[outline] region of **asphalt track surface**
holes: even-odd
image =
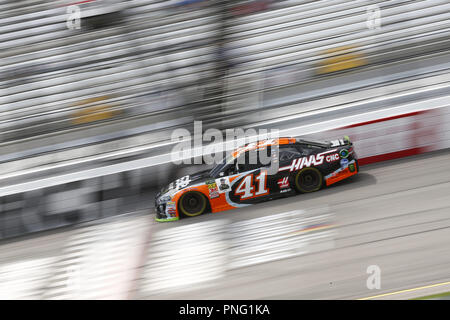
[[[221,213],[209,214],[172,223],[157,223],[146,212],[134,213],[90,225],[0,243],[0,297],[7,298],[65,299],[76,298],[99,299],[104,298],[131,299],[357,299],[370,297],[386,299],[407,299],[450,290],[450,150],[438,152],[364,166],[358,175],[316,193],[300,195]],[[328,224],[328,229],[315,231],[324,235],[321,239],[303,238],[302,243],[307,243],[306,249],[292,256],[239,267],[229,267],[232,256],[229,249],[229,238],[222,233],[234,224],[235,239],[261,244],[245,235],[250,230],[239,230],[238,223],[246,220],[270,218],[288,212],[298,212],[314,217],[321,216]],[[71,259],[76,262],[83,261],[103,271],[88,277],[89,288],[74,292],[67,288],[67,272],[74,274],[73,268],[69,269]],[[378,266],[381,273],[380,289],[367,289],[367,268],[372,265]],[[256,233],[274,240],[268,250],[286,250],[276,244],[277,236],[269,226],[262,224]],[[289,221],[280,220],[281,231],[289,227]],[[17,283],[15,291],[5,289]],[[84,247],[97,247],[90,251]],[[96,255],[91,252],[110,253]],[[250,249],[247,258],[254,254]],[[116,234],[112,241],[109,234]]]

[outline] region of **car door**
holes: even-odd
[[[244,153],[237,160],[237,174],[231,178],[231,190],[229,196],[231,201],[235,203],[249,204],[264,201],[268,199],[270,195],[271,187],[270,175],[268,174],[270,163],[264,163],[259,155],[257,150],[252,150]]]
[[[280,146],[279,153],[279,168],[290,168],[293,162],[297,159],[299,159],[308,154],[308,151],[304,151],[300,146],[288,145],[284,146]],[[274,179],[276,181],[276,185],[273,189],[273,192],[278,194],[295,193],[294,182],[294,176],[290,170],[280,169]]]

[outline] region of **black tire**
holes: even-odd
[[[295,186],[297,191],[302,193],[306,193],[318,191],[322,187],[323,181],[323,177],[321,173],[318,169],[314,168],[304,168],[297,173],[295,177]]]
[[[178,202],[178,207],[182,216],[185,217],[189,217],[198,216],[202,214],[206,211],[207,205],[207,200],[205,196],[201,193],[197,191],[191,191],[186,193],[181,196]]]

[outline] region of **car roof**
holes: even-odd
[[[251,150],[258,150],[263,149],[268,146],[277,145],[295,144],[296,143],[296,139],[291,137],[280,137],[282,138],[270,139],[260,140],[256,142],[250,143],[236,149],[232,152],[232,156],[235,158],[239,156],[241,154]]]

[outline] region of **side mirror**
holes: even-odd
[[[224,172],[220,172],[219,175],[220,177],[224,176]]]

